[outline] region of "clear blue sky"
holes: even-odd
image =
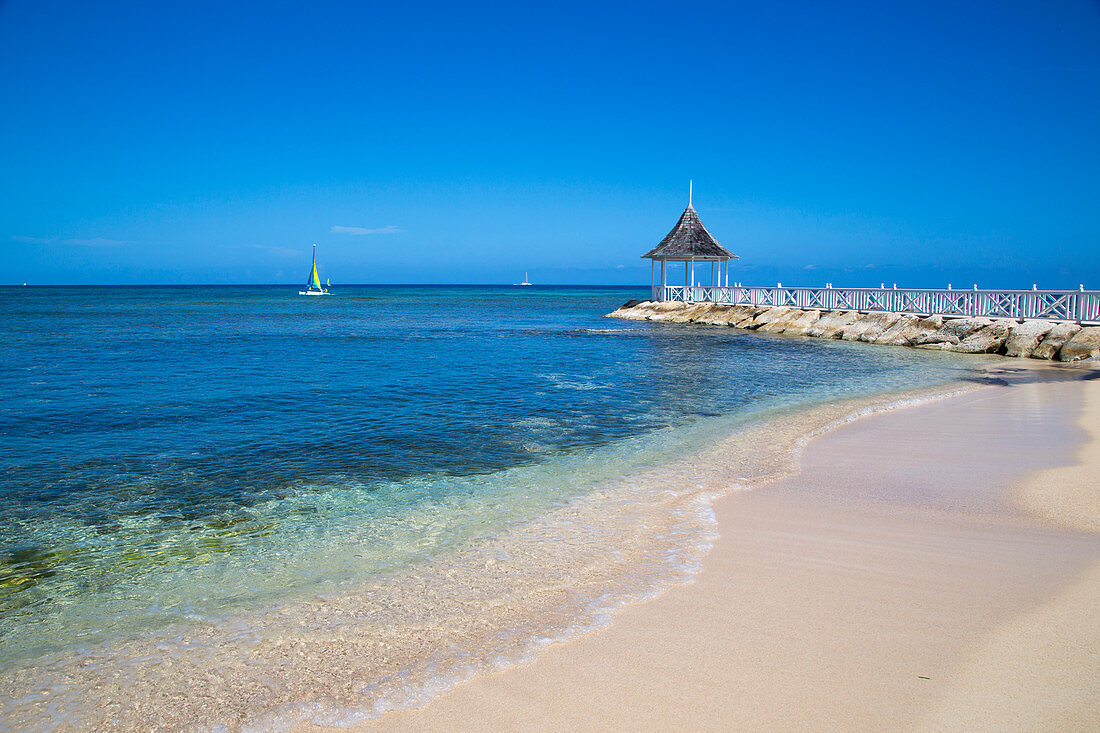
[[[741,257],[733,278],[758,283],[956,285],[1100,287],[1100,7],[1091,0],[863,2],[521,3],[68,2],[0,0],[0,283],[297,283],[305,280],[311,243],[318,243],[322,274],[337,282],[517,282],[527,270],[535,283],[646,283],[649,263],[638,258],[677,221],[694,178],[696,208],[716,238]]]

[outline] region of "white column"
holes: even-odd
[[[725,265],[725,286],[728,287],[729,285],[729,272],[730,260],[726,260]]]

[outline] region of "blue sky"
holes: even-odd
[[[686,202],[688,178],[695,179],[695,206],[713,234],[740,257],[732,277],[747,283],[1029,286],[1100,288],[1100,5],[1086,0],[941,2],[503,3],[67,2],[0,0],[0,283],[296,283],[305,280],[311,243],[318,243],[322,274],[336,282],[516,283],[527,270],[535,283],[649,283],[648,263],[638,258],[672,227]]]

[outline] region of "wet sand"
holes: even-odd
[[[1022,384],[984,389],[950,399],[870,416],[812,440],[802,455],[800,473],[719,500],[715,506],[721,536],[694,582],[618,613],[610,627],[552,647],[528,664],[476,678],[417,710],[388,713],[363,728],[393,730],[791,730],[1100,730],[1100,524],[1100,381]]]

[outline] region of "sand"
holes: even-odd
[[[1080,446],[1074,462],[1069,465],[1048,469],[1022,482],[1017,491],[1017,500],[1024,510],[1068,528],[1096,533],[1100,531],[1100,384],[1093,380],[1082,391],[1083,408],[1077,425],[1089,436]]]
[[[800,474],[718,500],[715,508],[721,535],[696,580],[619,613],[607,628],[548,649],[529,664],[477,677],[416,710],[388,713],[363,728],[404,731],[476,730],[1100,730],[1100,537],[1097,520],[1100,468],[1100,381],[1040,383],[983,389],[956,398],[867,417],[811,441],[802,456]]]

